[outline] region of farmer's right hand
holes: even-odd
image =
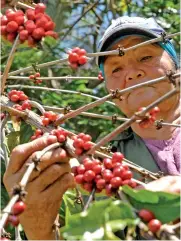
[[[22,225],[28,239],[46,240],[50,239],[51,240],[55,239],[55,235],[52,228],[61,204],[62,196],[67,189],[75,187],[74,178],[70,173],[69,156],[65,154],[65,150],[61,148],[58,148],[47,152],[43,155],[39,164],[41,171],[33,171],[27,184],[25,189],[28,193],[25,200],[26,208],[24,212],[20,216],[20,222]],[[27,168],[26,164],[31,162],[33,156],[35,156],[36,152],[42,150],[49,145],[57,142],[56,136],[45,136],[28,143],[17,146],[12,152],[9,164],[3,178],[3,181],[8,192],[11,193],[13,186],[19,183]]]

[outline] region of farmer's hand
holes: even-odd
[[[175,193],[180,194],[181,190],[181,184],[180,186],[181,180],[181,176],[165,176],[157,180],[151,182],[146,185],[146,189],[148,190],[155,191],[162,191],[171,193]]]
[[[20,215],[20,221],[24,229],[28,239],[35,239],[39,240],[56,239],[52,228],[61,203],[62,197],[65,191],[69,188],[73,188],[75,186],[73,177],[70,173],[69,157],[65,156],[65,152],[62,148],[58,148],[47,152],[47,153],[42,156],[41,161],[39,164],[41,171],[33,171],[33,172],[25,189],[28,193],[26,197],[25,204],[27,205],[26,209],[24,213]],[[40,151],[49,145],[57,141],[55,136],[51,136],[47,137],[42,137],[31,142],[26,144],[19,145],[13,150],[11,155],[9,164],[4,176],[3,180],[6,188],[9,193],[11,192],[14,185],[19,183],[24,173],[27,168],[26,164],[31,162],[32,158],[35,154],[35,152]]]

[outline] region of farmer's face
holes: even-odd
[[[164,51],[161,47],[154,45],[150,44],[142,47],[137,48],[133,50],[126,52],[124,56],[108,56],[104,63],[104,67],[106,82],[106,86],[109,91],[117,89],[121,90],[125,88],[157,78],[165,75],[167,70],[172,70],[173,66],[170,58],[166,51]],[[139,108],[139,107],[143,107],[148,105],[175,87],[167,80],[158,83],[136,89],[129,93],[123,94],[123,100],[114,100],[117,105],[127,117],[131,117]],[[122,47],[127,48],[144,41],[141,37],[132,36],[124,39],[119,42],[112,47],[112,49],[117,49],[119,45],[124,46]],[[163,117],[173,106],[177,99],[174,95],[174,97],[169,99],[159,105],[161,110],[160,117]],[[136,128],[135,131],[139,135],[139,125],[133,124],[132,129]]]

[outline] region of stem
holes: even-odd
[[[66,63],[68,59],[69,58],[65,58],[65,59],[56,60],[40,64],[36,65],[38,68],[41,68],[50,66],[58,64]],[[28,71],[35,69],[31,66],[24,68],[14,71],[10,72],[8,76],[15,75],[16,75],[23,72],[23,73],[30,72]]]
[[[98,80],[98,77],[85,77],[81,76],[83,77],[71,76],[66,76],[56,77],[52,76],[54,77],[42,77],[36,78],[37,80],[41,79],[42,80],[53,80],[51,79],[56,80],[81,80],[79,79],[88,80]],[[25,76],[9,76],[8,79],[21,80],[28,80],[32,81],[29,77]]]
[[[84,207],[83,211],[86,211],[88,208],[91,202],[93,201],[96,189],[97,188],[93,188],[93,189],[89,197],[87,202]]]
[[[99,105],[102,104],[111,97],[111,94],[108,95],[100,99],[88,104],[81,107],[77,109],[76,110],[69,113],[68,113],[62,117],[61,117],[55,121],[54,125],[55,123],[55,127],[56,126],[60,124],[66,120],[67,120],[76,116],[80,114],[81,112],[86,111]]]
[[[86,111],[99,105],[104,103],[106,101],[112,97],[112,94],[108,94],[108,95],[102,98],[97,101],[90,103],[79,108],[70,113],[67,114],[62,117],[59,118],[55,123],[55,125],[59,125],[60,124],[66,120],[74,117],[80,114],[81,112]],[[152,80],[139,84],[132,86],[122,90],[118,91],[119,95],[120,95],[133,90],[134,89],[140,88],[140,87],[149,85],[154,84],[161,81],[166,80],[164,79],[169,78],[166,76],[165,76]],[[177,74],[174,75],[174,77],[177,77],[179,75]],[[180,75],[180,73],[178,74]]]
[[[124,49],[123,47],[123,50],[125,53],[131,50],[135,49],[139,47],[145,46],[149,44],[155,43],[163,40],[163,37],[160,37],[156,38],[140,43],[131,47]],[[117,49],[115,50],[102,52],[90,53],[87,54],[88,57],[95,57],[99,56],[112,55],[117,55],[119,54],[119,50]],[[178,33],[170,34],[166,35],[165,38],[170,38],[180,35],[180,32],[176,32]]]
[[[16,50],[19,43],[19,34],[18,34],[15,40],[10,53],[8,58],[6,66],[2,77],[1,84],[1,94],[5,93],[4,92],[5,84],[6,84],[6,80],[8,76],[8,73],[11,67],[12,63],[15,53]]]
[[[6,223],[7,217],[8,219],[9,213],[10,213],[13,206],[17,201],[19,199],[19,195],[18,194],[14,196],[13,196],[6,207],[5,207],[3,211],[4,213],[1,218],[0,223],[0,231],[2,230]]]
[[[102,98],[91,95],[83,93],[77,91],[67,90],[61,89],[57,89],[45,87],[34,86],[20,85],[8,85],[7,88],[13,88],[28,89],[39,90],[48,91],[60,93],[75,94],[80,95],[78,96],[83,96],[98,100],[99,100]],[[115,106],[116,105],[112,102],[108,101],[105,102]]]
[[[51,126],[46,126],[48,127],[42,126],[42,125],[40,117],[38,115],[31,111],[27,111],[27,117],[24,119],[26,123],[27,123],[36,127],[37,128],[41,129],[44,132],[51,132],[54,128]],[[159,174],[157,173],[153,173],[143,168],[124,158],[124,162],[133,170],[145,176],[145,175],[149,177],[154,180],[156,180],[159,176]],[[110,158],[112,155],[110,152],[109,155],[99,151],[100,150],[94,152],[95,156],[102,158]],[[4,96],[2,103],[2,107],[6,110],[8,111],[8,100],[10,105],[11,103],[7,97],[6,98],[7,99],[5,102],[5,97]],[[69,150],[71,147],[71,152],[73,152],[74,148],[70,142],[69,146]],[[70,136],[76,135],[75,134],[69,131],[68,132]],[[76,155],[74,154],[69,154],[74,157]],[[81,161],[79,157],[80,163]],[[68,141],[67,142],[68,144]]]
[[[18,1],[16,4],[16,6],[18,6],[24,9],[30,9],[28,8],[32,9],[36,9],[35,8],[31,6]]]
[[[136,121],[138,117],[137,116],[135,113],[130,119],[117,128],[102,139],[87,152],[87,154],[93,154],[96,149],[102,147],[100,146],[104,146],[107,142],[111,141],[114,137],[122,132],[129,127],[130,127],[130,125]],[[145,110],[141,111],[140,114],[141,115],[143,115],[155,106],[162,102],[168,98],[172,97],[174,95],[179,91],[175,88],[164,95],[146,107]]]
[[[36,108],[43,114],[44,114],[45,110],[42,105],[35,101],[29,101],[32,106]]]
[[[62,39],[61,38],[62,42],[69,33],[70,33],[73,28],[82,18],[84,16],[92,9],[99,3],[99,0],[97,1],[90,6],[89,6],[87,10],[83,12],[83,13],[74,23],[68,30],[64,35]]]

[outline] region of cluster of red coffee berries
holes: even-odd
[[[98,75],[98,79],[101,81],[105,80],[104,79],[104,77],[102,75],[102,71],[100,71]]]
[[[31,136],[31,140],[34,140],[42,136],[43,135],[43,131],[40,129],[36,129],[33,136]]]
[[[140,127],[143,128],[147,128],[155,122],[156,118],[156,116],[160,111],[159,107],[155,106],[157,107],[155,107],[147,113],[146,114],[145,118],[139,123]],[[142,111],[146,109],[146,107],[142,107],[137,111]]]
[[[53,21],[50,16],[48,16],[45,12],[46,6],[42,3],[38,3],[35,8],[36,9],[27,9],[25,13],[21,10],[13,11],[15,10],[10,9],[6,10],[6,14],[1,17],[1,33],[8,41],[13,42],[18,34],[19,32],[19,38],[21,42],[28,41],[28,45],[32,47],[36,45],[42,38],[46,36],[50,36],[54,38],[57,38],[57,33],[53,31],[55,27],[55,23]]]
[[[68,135],[68,132],[65,130],[61,128],[57,129],[52,130],[50,134],[53,135],[55,135],[56,136],[58,141],[61,143],[65,142]]]
[[[11,90],[8,94],[9,99],[13,102],[19,103],[19,102],[23,101],[21,105],[19,104],[14,105],[13,107],[20,111],[22,111],[28,109],[30,110],[31,109],[31,105],[29,101],[27,100],[29,99],[27,95],[25,95],[23,91]]]
[[[19,218],[18,215],[20,215],[23,211],[24,213],[24,211],[26,207],[25,203],[22,201],[17,201],[12,208],[11,214],[8,217],[7,223],[11,223],[14,226],[18,226],[19,222]]]
[[[156,233],[161,228],[162,224],[158,219],[155,219],[155,214],[154,216],[153,212],[150,211],[145,209],[141,209],[138,213],[139,216],[143,221],[148,223],[148,227],[149,229],[152,233]]]
[[[71,51],[68,51],[68,60],[71,67],[75,69],[81,65],[83,65],[87,63],[87,61],[86,54],[87,54],[85,49],[81,49],[78,47],[73,48]]]
[[[91,143],[92,137],[90,135],[82,133],[80,133],[76,136],[73,136],[72,139],[74,140],[73,145],[75,148],[75,154],[77,155],[81,155],[84,151],[88,151],[93,145],[92,141]]]
[[[46,126],[52,123],[57,120],[58,116],[58,114],[57,114],[52,111],[47,111],[43,113],[43,116],[41,116],[42,122],[43,125]]]
[[[34,75],[30,75],[29,78],[31,81],[32,79],[34,83],[39,84],[43,82],[41,81],[43,80],[39,79],[36,78],[40,78],[41,74],[38,72],[37,71]]]
[[[76,183],[81,184],[83,188],[89,192],[90,192],[95,188],[96,188],[96,192],[101,192],[105,190],[107,196],[115,195],[115,194],[119,187],[124,185],[128,185],[133,188],[135,188],[137,184],[136,183],[132,178],[132,173],[129,169],[129,168],[126,164],[122,163],[122,161],[124,157],[122,153],[118,152],[116,152],[116,154],[115,152],[110,160],[110,158],[106,158],[101,162],[100,160],[96,159],[91,160],[90,158],[86,158],[83,160],[83,164],[80,165],[72,168],[72,171],[74,174],[75,179]]]

